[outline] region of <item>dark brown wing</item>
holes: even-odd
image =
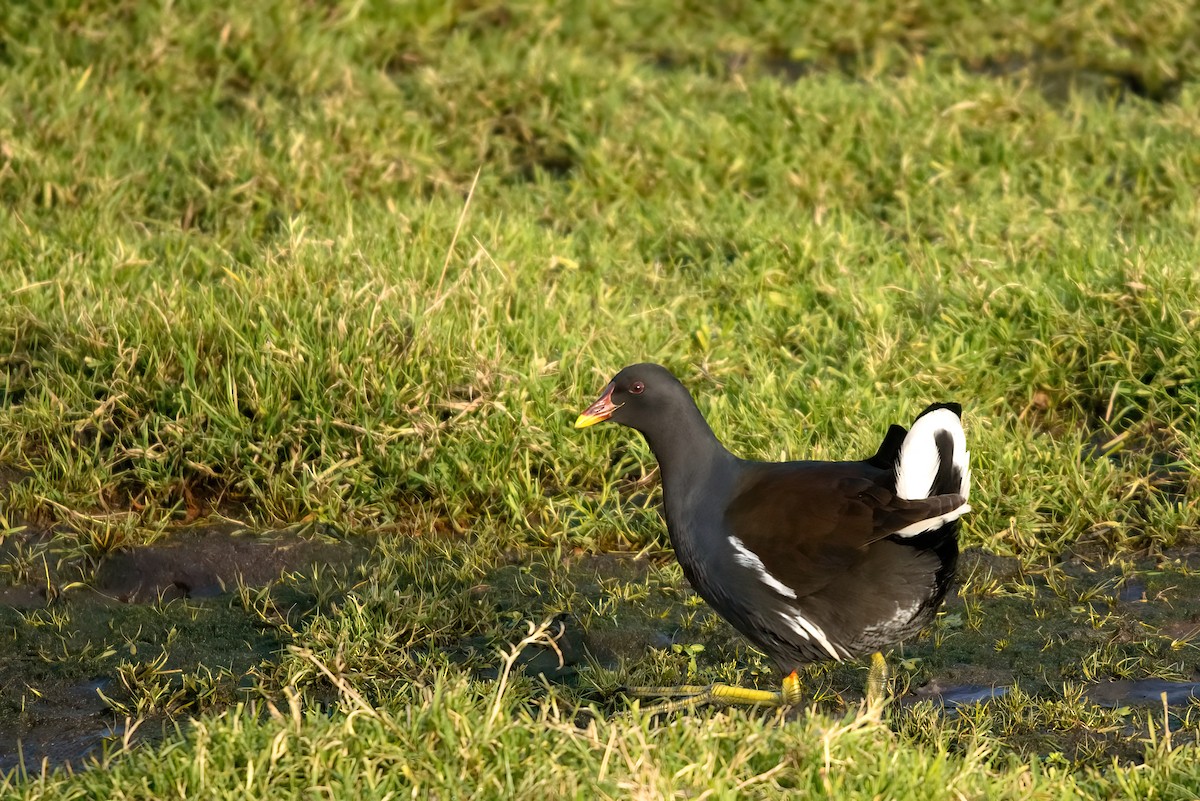
[[[914,523],[948,513],[964,502],[960,495],[945,495],[919,500],[898,499],[889,487],[891,473],[866,462],[794,462],[756,465],[744,474],[726,511],[726,530],[768,565],[773,576],[802,597],[822,589],[865,557],[868,546]]]

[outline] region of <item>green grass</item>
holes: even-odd
[[[232,627],[262,626],[296,649],[243,679],[255,708],[186,705],[213,713],[161,745],[105,759],[106,770],[8,780],[13,797],[297,796],[319,783],[335,797],[373,797],[417,787],[444,796],[593,795],[739,794],[801,789],[847,797],[1192,797],[1197,790],[1194,705],[1164,732],[1161,710],[1117,717],[1078,701],[1076,688],[1097,678],[1190,677],[1196,650],[1157,633],[1166,620],[1085,615],[1089,587],[1157,562],[1165,588],[1191,579],[1176,559],[1200,532],[1200,122],[1200,9],[1195,2],[1070,2],[646,3],[610,7],[526,2],[163,4],[61,1],[3,5],[0,15],[0,465],[7,489],[0,506],[2,582],[45,585],[65,624],[14,622],[22,642],[104,650],[128,634],[115,622],[105,642],[76,636],[88,615],[77,597],[107,553],[160,539],[177,526],[226,516],[254,528],[301,524],[378,540],[376,566],[317,590],[316,614],[290,619],[261,597],[217,602]],[[887,427],[939,398],[963,401],[977,486],[963,544],[1019,560],[1021,579],[973,582],[917,649],[913,685],[1015,648],[1007,674],[1027,693],[950,720],[907,710],[884,722],[856,718],[837,696],[860,678],[853,667],[813,673],[819,709],[801,722],[707,713],[663,727],[620,716],[576,728],[572,710],[627,677],[684,678],[687,654],[633,647],[614,677],[596,665],[551,691],[518,676],[504,688],[473,671],[541,616],[568,610],[597,641],[672,624],[706,647],[695,667],[705,677],[774,681],[763,663],[690,596],[668,560],[646,446],[624,430],[573,431],[569,424],[619,367],[648,358],[671,366],[693,390],[721,439],[743,456],[834,458],[870,453]],[[654,554],[649,578],[616,578],[584,592],[560,559],[615,550]],[[1095,582],[1057,579],[1060,559],[1115,566]],[[150,694],[133,689],[116,704],[153,712]],[[444,655],[472,636],[487,644],[474,654]],[[182,654],[172,663],[192,677],[201,664]],[[125,653],[95,663],[113,676]],[[1121,747],[1091,747],[1114,731]]]

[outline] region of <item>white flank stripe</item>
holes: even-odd
[[[971,505],[966,503],[943,515],[916,522],[893,533],[900,536],[913,536],[939,528],[947,523],[957,519],[971,511]]]
[[[828,639],[821,628],[797,613],[781,613],[782,618],[796,631],[808,640],[817,642],[821,646],[831,655],[834,660],[841,661],[843,657]]]
[[[795,592],[774,577],[767,569],[759,557],[747,548],[743,542],[737,537],[731,537],[730,540],[735,550],[735,562],[756,572],[762,581],[780,594],[793,599],[797,597]]]
[[[759,557],[745,546],[744,542],[736,537],[729,537],[735,551],[735,562],[756,572],[761,580],[781,595],[793,599],[797,597],[796,593],[773,576],[767,569]],[[815,641],[829,653],[833,659],[840,661],[843,657],[829,640],[821,628],[797,613],[780,611],[780,615],[794,631],[810,641]]]
[[[950,409],[938,409],[919,418],[908,432],[902,444],[896,470],[896,494],[902,499],[915,500],[929,498],[929,491],[941,463],[935,441],[936,435],[942,431],[950,434],[953,442],[952,463],[963,473],[959,493],[968,498],[970,485],[969,468],[969,453],[966,449],[965,435],[958,416]]]

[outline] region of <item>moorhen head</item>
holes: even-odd
[[[788,673],[814,661],[848,659],[876,652],[911,636],[932,620],[951,583],[957,558],[957,520],[969,511],[970,470],[958,404],[933,404],[918,416],[910,431],[893,424],[874,457],[852,461],[756,462],[735,457],[717,440],[685,387],[665,367],[638,363],[621,370],[575,423],[579,428],[610,420],[640,431],[660,463],[667,530],[676,555],[690,584],[717,612]]]

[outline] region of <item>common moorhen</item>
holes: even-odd
[[[785,676],[781,693],[721,685],[698,688],[659,688],[640,694],[692,696],[674,707],[707,702],[791,705],[800,699],[796,669],[810,662],[849,659],[873,653],[868,698],[881,697],[887,666],[879,651],[912,635],[932,620],[951,583],[958,554],[957,519],[969,511],[970,470],[959,404],[934,403],[919,415],[910,430],[892,424],[875,456],[859,461],[756,462],[737,458],[720,444],[685,387],[664,366],[637,363],[620,371],[574,423],[579,429],[608,419],[640,431],[659,462],[667,530],[677,557],[690,584],[720,615],[775,661]]]

